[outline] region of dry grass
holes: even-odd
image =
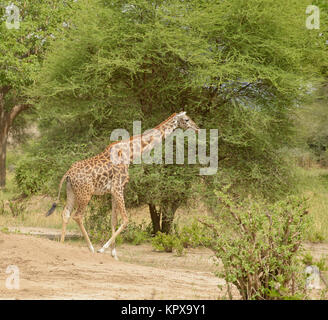
[[[298,186],[298,192],[306,196],[309,200],[309,212],[313,222],[312,227],[308,234],[308,240],[313,242],[322,241],[328,241],[328,173],[328,169],[320,168],[313,168],[307,169],[299,168],[297,169],[300,182]]]
[[[48,217],[45,217],[45,214],[49,209],[54,200],[47,196],[33,196],[28,199],[23,201],[26,205],[26,209],[23,215],[17,217],[13,217],[10,212],[7,199],[5,202],[5,208],[8,214],[0,215],[0,226],[13,226],[36,227],[61,229],[62,223],[61,213],[63,209],[64,201],[61,201],[61,203],[56,210],[55,213]],[[137,224],[149,224],[151,221],[148,206],[144,205],[137,208],[132,208],[127,210],[129,219]],[[202,206],[199,208],[190,209],[184,208],[179,209],[176,214],[175,222],[182,225],[190,223],[191,219],[201,214],[208,214]],[[77,224],[71,219],[67,227],[70,230],[79,230]],[[86,215],[88,214],[88,210],[86,210]]]

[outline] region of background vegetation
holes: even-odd
[[[3,22],[0,31],[0,111],[1,139],[2,155],[5,155],[9,131],[14,135],[15,148],[2,162],[0,182],[4,188],[6,168],[9,175],[7,187],[0,193],[3,201],[17,196],[56,195],[59,180],[74,161],[95,155],[108,145],[111,132],[117,128],[126,128],[131,134],[133,120],[142,120],[142,131],[157,125],[173,113],[183,110],[202,128],[219,130],[219,158],[217,175],[199,176],[200,165],[141,164],[130,166],[130,182],[126,189],[126,202],[129,209],[145,205],[149,212],[151,224],[131,224],[120,239],[138,244],[153,236],[152,243],[157,250],[175,251],[179,256],[187,246],[212,245],[208,230],[199,222],[191,221],[179,226],[174,218],[179,208],[199,208],[199,215],[209,214],[213,225],[224,216],[225,205],[217,194],[223,190],[233,204],[251,197],[264,207],[284,203],[287,197],[305,195],[308,199],[310,221],[305,229],[301,221],[296,227],[310,241],[324,241],[328,239],[326,218],[327,208],[328,145],[327,78],[328,63],[326,30],[328,25],[326,2],[317,0],[313,3],[320,7],[321,30],[309,30],[305,27],[307,0],[235,0],[211,1],[84,0],[72,1],[15,1],[21,9],[21,29],[7,30]],[[103,243],[110,233],[110,196],[93,200],[87,219],[87,227],[93,239]],[[289,265],[279,266],[286,277],[280,283],[287,287],[292,279],[294,262],[292,258]],[[265,230],[260,210],[254,210],[260,233]],[[260,286],[262,291],[256,296],[269,297],[263,288],[273,290],[273,286]],[[235,232],[233,224],[226,225],[227,237]],[[28,130],[32,127],[38,134],[29,139]],[[300,212],[293,207],[288,209],[296,217]],[[248,299],[255,295],[243,291]],[[6,17],[2,7],[0,16]]]

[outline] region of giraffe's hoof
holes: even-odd
[[[93,246],[89,247],[90,252],[93,253],[95,252],[94,248],[92,247]]]
[[[119,260],[116,254],[116,249],[115,248],[113,249],[111,254],[114,259],[118,261]]]
[[[102,248],[96,251],[99,253],[104,253],[105,249],[104,251],[104,248]]]

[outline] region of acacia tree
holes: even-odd
[[[191,34],[186,34],[183,26],[173,20],[165,22],[164,6],[157,13],[156,5],[145,1],[139,1],[136,5],[143,7],[143,12],[135,12],[133,3],[125,7],[118,3],[102,7],[91,2],[85,1],[85,10],[77,16],[73,26],[67,33],[65,39],[54,44],[53,51],[45,62],[40,79],[32,94],[40,98],[40,112],[43,123],[51,124],[51,119],[59,119],[58,131],[53,125],[52,139],[49,139],[49,126],[47,126],[47,140],[56,141],[55,145],[61,147],[67,143],[60,137],[64,122],[65,131],[76,132],[77,127],[85,128],[84,141],[97,141],[96,137],[102,137],[103,146],[96,142],[100,149],[110,142],[104,138],[110,131],[119,127],[131,130],[132,120],[143,120],[142,126],[144,130],[155,126],[174,112],[184,110],[193,112],[191,106],[198,103],[198,99],[193,97],[200,89],[200,83],[196,78],[193,85],[185,75],[183,69],[197,68],[206,62],[206,41]],[[181,174],[176,174],[176,170],[163,166],[156,166],[161,186],[166,188],[167,198],[160,199],[161,192],[151,199],[142,195],[140,185],[147,185],[154,176],[154,169],[150,166],[146,169],[139,167],[131,171],[131,181],[144,177],[142,184],[131,184],[135,189],[128,189],[139,199],[134,204],[149,203],[150,209],[159,204],[163,218],[161,229],[169,233],[174,214],[178,207],[188,199],[190,182],[195,177],[188,173],[188,168],[180,168]],[[46,112],[42,112],[44,105],[52,106]],[[187,175],[191,178],[183,182],[182,177]],[[59,166],[55,155],[53,166]],[[199,51],[194,57],[188,53]],[[203,73],[209,73],[204,64]],[[71,143],[77,143],[76,134]],[[142,26],[133,20],[143,21]],[[154,221],[156,231],[159,224]],[[69,160],[73,160],[69,150]],[[173,173],[174,179],[168,179]],[[203,54],[204,60],[199,59]]]
[[[6,154],[8,135],[11,128],[16,118],[24,111],[32,107],[25,93],[25,89],[33,83],[32,76],[39,68],[49,43],[52,41],[58,31],[58,27],[62,27],[62,23],[68,18],[71,13],[71,1],[54,0],[48,1],[43,1],[19,0],[7,5],[0,7],[0,104],[0,188],[5,187],[6,179]]]

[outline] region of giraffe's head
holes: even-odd
[[[177,123],[177,127],[179,127],[183,129],[192,129],[197,132],[199,131],[199,127],[196,124],[190,117],[186,115],[186,112],[180,112],[175,116]]]

